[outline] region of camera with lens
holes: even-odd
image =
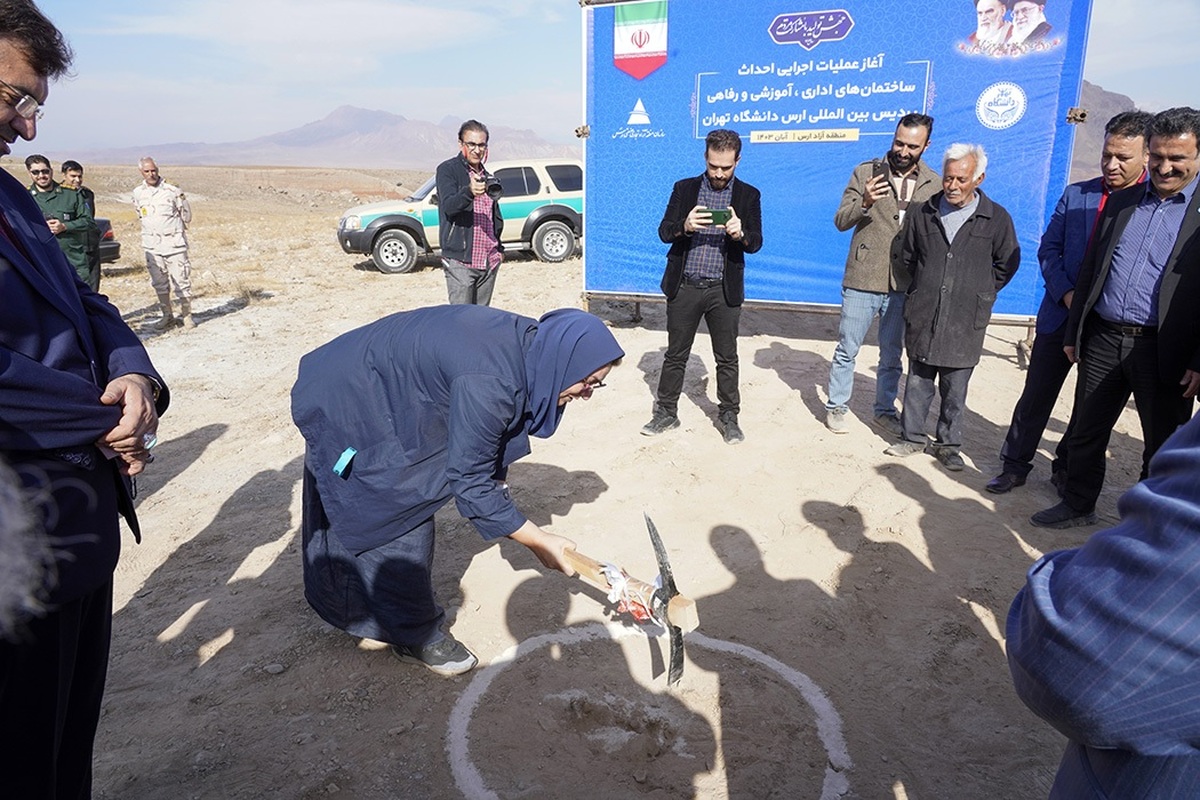
[[[486,194],[493,199],[499,199],[503,193],[503,188],[500,180],[491,174],[485,173],[484,178]]]

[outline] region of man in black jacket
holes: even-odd
[[[969,379],[980,358],[986,331],[997,292],[1009,282],[1020,265],[1020,251],[1010,214],[977,189],[985,177],[987,155],[979,145],[955,144],[948,148],[943,158],[942,189],[909,218],[901,253],[901,268],[912,276],[905,304],[906,347],[910,360],[902,418],[903,440],[884,451],[888,455],[904,457],[926,449],[949,471],[960,471],[965,467],[960,454],[962,418]],[[924,425],[935,391],[935,380],[942,396],[935,441],[929,443]]]
[[[498,268],[503,259],[503,248],[500,243],[503,221],[499,204],[500,186],[493,178],[491,182],[484,166],[487,157],[489,136],[486,126],[473,119],[463,123],[459,130],[460,154],[438,165],[436,176],[440,228],[439,240],[448,288],[449,303],[490,305]]]
[[[706,170],[702,175],[676,182],[659,229],[660,240],[671,245],[661,287],[667,298],[668,345],[658,387],[653,419],[642,428],[643,435],[653,436],[678,427],[677,406],[683,383],[686,364],[701,318],[707,323],[716,363],[718,419],[726,443],[735,444],[745,438],[738,424],[739,408],[737,335],[744,290],[744,255],[758,251],[762,245],[760,191],[733,177],[741,153],[741,139],[735,131],[720,129],[711,131],[706,138]]]

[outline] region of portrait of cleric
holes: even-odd
[[[1046,4],[1054,0],[972,0],[976,19],[976,29],[958,44],[959,52],[970,55],[983,55],[997,58],[1022,56],[1028,54],[1050,50],[1062,44],[1063,37],[1056,34],[1046,15]]]

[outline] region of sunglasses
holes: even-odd
[[[30,169],[29,171],[31,175],[44,175],[51,174],[53,170],[47,169]]]

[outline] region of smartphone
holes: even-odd
[[[886,164],[882,159],[878,159],[873,162],[872,169],[872,179],[887,175],[888,169]]]
[[[725,225],[729,220],[731,216],[731,211],[729,208],[717,209],[710,208],[706,209],[711,216],[711,224],[715,226],[718,225]]]

